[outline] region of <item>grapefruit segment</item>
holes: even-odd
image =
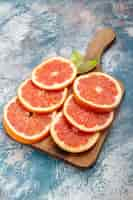
[[[111,111],[118,106],[121,100],[122,96],[122,91],[120,86],[117,80],[116,80],[112,77],[111,76],[101,72],[93,72],[86,75],[79,76],[75,81],[73,87],[74,94],[77,101],[77,103],[81,104],[86,107],[88,107],[96,111],[101,112],[107,112]]]
[[[62,112],[61,112],[59,113],[58,113],[52,122],[50,131],[51,135],[51,136],[56,144],[62,149],[68,152],[77,153],[83,152],[88,150],[89,149],[93,146],[94,146],[96,142],[97,142],[100,135],[100,133],[99,132],[95,133],[86,133],[86,134],[70,124],[69,123],[64,116]]]
[[[23,105],[25,107],[31,111],[36,112],[42,113],[45,112],[51,112],[61,107],[65,100],[67,96],[68,89],[67,88],[57,91],[48,91],[40,88],[33,84],[32,80],[28,79],[29,80],[24,81],[20,86],[18,90],[18,97],[20,101]]]
[[[63,112],[64,110],[64,114],[67,119],[72,125],[76,127],[80,130],[86,132],[94,132],[102,130],[108,127],[111,123],[113,119],[114,114],[113,112],[105,113],[97,113],[91,110],[80,106],[75,100],[73,95],[70,95],[65,102]]]
[[[4,108],[4,114],[3,121],[3,125],[9,136],[10,136],[17,141],[26,144],[31,144],[39,141],[45,138],[49,134],[50,124],[55,114],[54,113],[44,114],[39,114],[30,112],[25,108],[24,108],[16,96],[13,99],[9,101],[9,102]]]
[[[58,90],[66,87],[72,83],[76,76],[77,72],[75,65],[69,60],[62,57],[54,57],[49,59],[48,59],[34,69],[32,73],[32,80],[34,83],[36,85],[41,88],[49,90]]]

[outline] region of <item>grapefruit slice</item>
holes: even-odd
[[[88,150],[89,149],[93,146],[94,146],[96,142],[97,142],[100,135],[100,133],[99,132],[95,133],[86,133],[86,134],[70,124],[69,123],[64,116],[62,112],[59,112],[54,119],[51,124],[51,128],[50,130],[51,136],[56,144],[62,149],[68,152],[77,153],[83,152]]]
[[[122,96],[122,91],[120,86],[117,80],[116,80],[112,77],[111,76],[101,72],[93,72],[86,75],[79,76],[75,81],[74,84],[73,89],[75,96],[75,100],[76,98],[77,102],[87,107],[91,108],[96,111],[101,112],[107,112],[111,111],[118,106],[121,100]]]
[[[55,57],[48,59],[34,69],[32,73],[32,80],[34,83],[36,85],[41,88],[49,90],[58,90],[66,87],[72,83],[76,76],[77,72],[75,65],[69,60],[66,59],[62,57]]]
[[[39,141],[45,138],[49,134],[50,124],[54,116],[54,113],[44,114],[39,114],[30,112],[22,106],[20,102],[17,97],[16,97],[9,101],[9,102],[4,108],[3,126],[8,134],[10,136],[15,140],[22,143],[27,144],[31,144]]]
[[[102,130],[108,127],[111,123],[113,119],[114,114],[113,112],[105,113],[97,113],[89,109],[82,107],[78,104],[76,102],[73,95],[70,95],[67,99],[64,105],[64,114],[67,119],[72,125],[76,127],[80,130],[86,132],[94,132]]]
[[[18,97],[20,101],[23,105],[25,107],[31,111],[36,112],[42,113],[45,112],[51,112],[61,107],[64,102],[66,98],[68,89],[67,88],[57,91],[50,91],[42,89],[33,84],[33,82],[29,79],[25,81],[20,85],[20,86],[18,90]]]

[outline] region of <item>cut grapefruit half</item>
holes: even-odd
[[[41,88],[49,90],[58,90],[66,87],[72,83],[76,76],[77,72],[75,65],[69,60],[62,57],[54,57],[48,59],[35,68],[32,73],[32,80],[34,83],[36,85]]]
[[[114,113],[113,112],[105,113],[97,113],[89,109],[87,109],[79,105],[75,100],[73,95],[70,95],[65,102],[63,112],[64,110],[64,115],[71,124],[76,127],[80,130],[86,132],[94,132],[98,131],[103,130],[108,127],[111,123],[113,119],[114,115]]]
[[[86,75],[82,75],[77,78],[74,83],[73,88],[74,94],[77,101],[77,103],[81,104],[86,107],[88,107],[92,109],[97,112],[107,112],[111,111],[118,106],[121,100],[122,96],[122,90],[117,80],[112,77],[111,76],[101,72],[93,72]]]
[[[24,81],[20,86],[18,90],[18,97],[20,101],[23,105],[25,107],[31,111],[36,112],[42,113],[47,112],[51,112],[61,107],[65,100],[67,96],[68,90],[67,88],[57,91],[50,91],[42,89],[38,87],[34,84],[33,84],[32,80],[28,79],[29,80]]]
[[[99,138],[100,134],[99,132],[93,133],[85,133],[81,131],[75,127],[70,124],[69,123],[64,116],[62,112],[59,112],[54,119],[51,124],[51,128],[50,130],[51,136],[56,144],[62,149],[65,151],[74,153],[78,153],[86,151],[91,148],[95,145]]]
[[[3,125],[8,135],[17,141],[26,144],[30,144],[35,143],[43,139],[47,136],[49,135],[50,124],[55,115],[55,113],[43,114],[39,114],[30,112],[26,109],[24,108],[16,96],[13,99],[9,101],[9,102],[4,108]]]

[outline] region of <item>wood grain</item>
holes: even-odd
[[[102,148],[104,142],[108,134],[108,129],[102,132],[100,137],[98,141],[95,146],[94,146],[88,151],[81,153],[77,154],[65,152],[58,148],[54,142],[53,142],[51,137],[50,136],[46,139],[38,143],[32,145],[32,147],[40,150],[56,158],[61,159],[77,167],[84,168],[86,168],[92,166],[95,162]],[[86,50],[85,57],[85,59],[101,59],[101,57],[103,53],[112,43],[115,40],[116,36],[112,29],[108,28],[103,29],[98,31],[97,32],[91,42],[88,46]],[[102,69],[100,64],[99,64],[96,69],[96,71],[101,71]],[[122,83],[120,81],[120,84],[124,95],[124,87]]]

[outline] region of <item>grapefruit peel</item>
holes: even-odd
[[[65,58],[57,56],[58,57],[53,57],[46,60],[35,68],[33,69],[32,74],[32,80],[34,84],[41,88],[48,90],[59,90],[64,88],[68,86],[73,82],[76,77],[77,73],[77,70],[74,64],[69,60]],[[36,74],[39,69],[40,69],[46,64],[52,61],[55,61],[53,60],[58,60],[65,63],[69,64],[70,68],[71,66],[72,72],[71,77],[67,80],[66,80],[62,83],[55,83],[51,85],[49,85],[42,83],[38,81],[37,80]],[[48,75],[49,77],[49,74]]]
[[[65,88],[61,91],[56,91],[58,92],[62,92],[62,96],[59,102],[52,105],[46,107],[42,107],[32,106],[29,101],[24,98],[22,94],[22,90],[23,88],[27,83],[30,79],[28,79],[22,83],[18,89],[18,97],[20,101],[23,105],[25,107],[31,111],[41,113],[48,113],[53,111],[56,110],[62,106],[66,98],[68,93],[68,89],[66,88]],[[38,88],[39,90],[41,89],[39,88]]]
[[[89,134],[88,138],[88,142],[85,144],[81,144],[81,145],[77,147],[78,146],[74,147],[69,145],[65,143],[63,142],[65,141],[61,141],[57,135],[57,132],[55,127],[58,122],[63,115],[63,113],[61,112],[59,113],[58,113],[52,122],[51,125],[50,133],[52,138],[57,145],[58,146],[63,150],[69,152],[74,153],[78,153],[83,152],[88,150],[94,146],[98,140],[100,135],[100,133],[98,132],[91,134]],[[79,131],[78,128],[77,131]]]
[[[109,112],[116,108],[120,103],[122,96],[122,90],[117,80],[115,79],[111,76],[101,72],[92,72],[85,75],[82,75],[76,78],[76,80],[74,82],[73,87],[73,91],[75,98],[76,101],[81,105],[86,107],[87,109],[87,107],[95,111],[96,112]],[[81,96],[78,88],[78,84],[80,80],[88,78],[94,75],[98,76],[100,75],[104,76],[110,80],[114,83],[117,89],[118,94],[117,95],[115,98],[115,102],[113,104],[109,105],[105,104],[103,105],[94,103],[91,101],[87,100],[83,97]],[[87,86],[86,89],[87,91]]]
[[[17,97],[12,98],[5,106],[4,109],[3,123],[3,126],[10,137],[14,139],[15,141],[25,144],[32,144],[40,141],[45,138],[49,135],[50,123],[45,127],[44,128],[39,134],[36,134],[32,136],[29,136],[22,132],[18,132],[13,126],[8,119],[8,114],[7,114],[9,106],[17,100]],[[51,122],[52,120],[55,116],[55,112],[53,112],[51,116]]]
[[[93,132],[100,131],[105,129],[110,125],[113,120],[114,116],[114,112],[110,112],[109,115],[109,116],[104,124],[100,125],[98,125],[96,124],[95,126],[91,127],[90,128],[84,125],[85,124],[80,124],[71,116],[70,115],[67,110],[68,105],[71,100],[73,97],[73,95],[70,95],[65,102],[63,110],[65,116],[69,122],[70,123],[77,128],[82,131],[87,132]],[[101,113],[101,115],[104,115],[104,113]],[[99,113],[96,113],[96,115],[98,114],[99,116]],[[84,107],[83,110],[81,111],[84,111]],[[92,110],[91,112],[93,112]],[[88,111],[89,113],[89,110]]]

